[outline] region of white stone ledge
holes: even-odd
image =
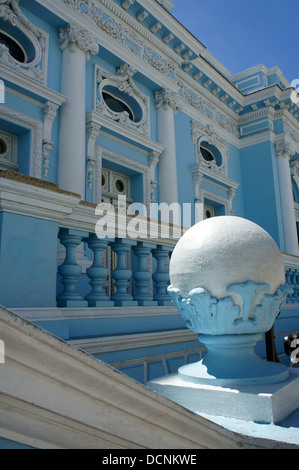
[[[107,365],[47,333],[5,309],[0,309],[0,322],[1,338],[5,344],[5,364],[0,366],[0,404],[1,422],[0,433],[2,437],[35,447],[44,448],[82,448],[111,449],[115,448],[132,449],[144,448],[151,449],[171,449],[238,448],[246,445],[242,438],[221,428],[156,394]],[[256,445],[263,445],[258,440]]]
[[[186,329],[187,330],[180,330],[156,332],[152,333],[135,334],[116,336],[112,336],[101,338],[95,338],[83,340],[75,340],[69,341],[70,344],[91,354],[98,354],[143,348],[144,348],[195,341],[197,341],[198,335]]]

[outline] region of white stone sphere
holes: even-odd
[[[179,289],[181,296],[187,298],[190,291],[195,288],[201,287],[210,292],[212,296],[218,299],[231,296],[236,304],[240,304],[240,297],[236,294],[227,292],[227,287],[231,284],[253,281],[257,283],[267,283],[271,288],[265,292],[273,295],[281,285],[285,283],[285,270],[282,256],[278,247],[270,235],[255,223],[239,217],[229,216],[222,216],[204,220],[196,224],[185,233],[177,244],[173,252],[170,263],[170,280],[172,287]]]

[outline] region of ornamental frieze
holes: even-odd
[[[94,23],[102,30],[132,53],[138,56],[161,73],[170,79],[175,80],[175,72],[177,65],[172,61],[165,58],[151,47],[143,42],[135,32],[119,23],[102,9],[101,9],[91,1],[86,2],[83,7],[81,0],[61,0],[65,3],[79,14],[90,19]]]

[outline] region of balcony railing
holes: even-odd
[[[178,237],[158,238],[154,241],[150,239],[137,239],[113,237],[107,236],[99,239],[96,233],[68,228],[60,228],[58,236],[61,244],[65,249],[64,262],[58,267],[59,281],[57,303],[57,307],[95,307],[166,306],[171,305],[167,289],[169,282],[169,261]],[[293,293],[288,296],[287,304],[299,303],[299,263],[297,257],[287,255],[283,255],[285,264],[286,280],[293,288]],[[83,243],[85,247],[85,253],[89,251],[89,261],[85,259],[82,267],[76,259],[76,251]],[[180,228],[172,226],[172,234]],[[129,215],[123,215],[127,219]],[[161,234],[161,222],[159,228]]]
[[[173,250],[173,246],[121,238],[98,238],[96,234],[64,228],[59,231],[59,241],[65,248],[65,260],[58,268],[60,282],[63,287],[57,297],[57,307],[89,307],[130,306],[163,306],[170,305],[170,299],[167,293],[167,287],[169,283],[169,258]],[[76,260],[76,250],[83,242],[90,252],[92,260],[84,275],[81,267]],[[82,276],[88,278],[82,283]],[[85,288],[80,287],[80,283],[84,284]],[[86,280],[90,286],[86,288]]]
[[[299,303],[299,258],[296,256],[294,256],[283,254],[284,264],[285,265],[286,281],[293,289],[293,293],[288,296],[285,302],[289,304],[295,303]]]

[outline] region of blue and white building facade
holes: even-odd
[[[114,366],[142,383],[176,369],[202,352],[194,335],[188,331],[167,294],[169,257],[177,241],[185,230],[201,218],[234,215],[249,219],[268,231],[284,255],[287,279],[294,289],[281,315],[283,327],[277,333],[279,352],[283,352],[282,333],[297,331],[299,311],[299,268],[298,245],[299,203],[299,106],[293,90],[277,66],[269,69],[262,65],[233,75],[171,15],[172,1],[165,0],[0,0],[0,304],[65,340]],[[166,208],[178,202],[183,217],[166,222],[161,211],[157,214],[150,209],[164,203]],[[135,236],[130,236],[129,228],[135,229]],[[103,211],[102,202],[111,206]],[[137,222],[135,210],[142,216]]]

